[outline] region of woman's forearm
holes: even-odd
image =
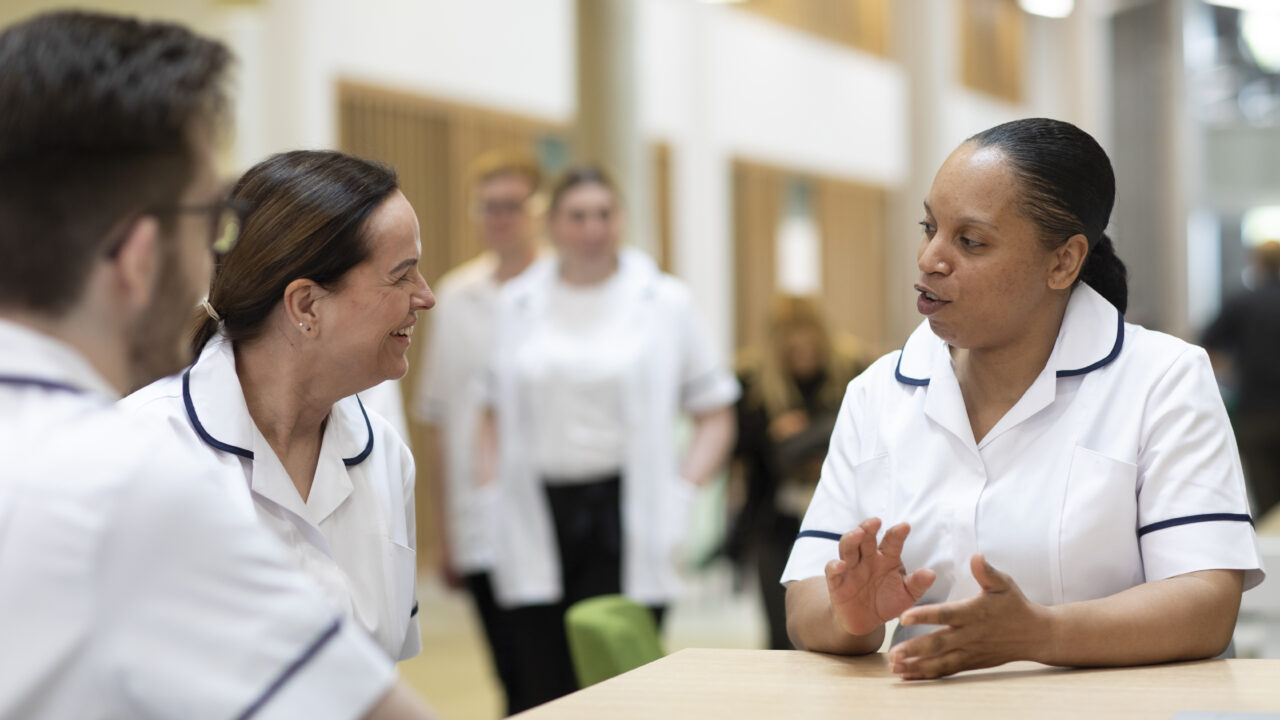
[[[843,630],[834,617],[826,577],[814,577],[792,582],[788,585],[786,595],[786,615],[788,635],[797,648],[826,653],[849,655],[858,655],[876,652],[884,642],[884,625],[879,625],[877,629],[865,635],[853,635]]]
[[[1050,640],[1029,658],[1048,664],[1064,666],[1120,666],[1205,658],[1220,654],[1229,644],[1236,623],[1244,573],[1237,570],[1206,570],[1143,584],[1105,598],[1049,607]]]
[[[693,436],[682,467],[682,477],[696,485],[704,485],[724,465],[733,446],[736,435],[736,420],[732,406],[695,416]]]

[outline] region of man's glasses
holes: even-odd
[[[492,217],[513,216],[525,211],[527,199],[519,200],[498,200],[477,202],[473,207],[474,215],[481,217]]]
[[[230,198],[211,203],[196,205],[177,205],[150,209],[144,213],[157,216],[170,215],[201,214],[208,216],[209,228],[209,247],[215,255],[225,255],[235,246],[251,206],[243,200]],[[120,231],[120,236],[108,244],[107,257],[116,257],[132,224],[132,219],[125,223]]]
[[[179,205],[154,209],[152,213],[157,215],[172,214],[206,214],[209,220],[209,246],[215,255],[224,255],[230,252],[239,238],[241,230],[250,210],[250,205],[241,199],[230,198],[211,203],[198,205]]]

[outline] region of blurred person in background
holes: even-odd
[[[482,420],[481,453],[496,446],[495,465],[481,468],[481,482],[494,476],[498,484],[493,581],[498,601],[511,609],[525,700],[536,705],[578,688],[565,636],[564,613],[576,600],[620,592],[653,609],[658,620],[681,587],[675,557],[684,536],[694,493],[724,464],[735,435],[732,405],[739,395],[739,385],[718,357],[699,321],[688,289],[638,250],[621,247],[621,201],[610,179],[596,167],[570,169],[552,190],[546,225],[555,251],[505,286],[499,298],[493,354],[485,385],[487,410]],[[683,464],[677,458],[676,425],[681,413],[693,416],[694,430]]]
[[[541,182],[541,171],[531,154],[501,149],[479,157],[470,172],[470,188],[473,212],[486,251],[449,272],[436,284],[438,304],[432,314],[430,341],[420,370],[418,390],[413,407],[414,417],[426,426],[428,484],[436,514],[433,526],[441,552],[440,567],[447,586],[468,590],[481,621],[493,664],[506,695],[508,714],[530,705],[518,697],[522,686],[516,680],[512,632],[504,611],[494,601],[490,577],[494,554],[485,517],[492,513],[494,485],[479,487],[475,481],[475,447],[481,410],[480,382],[490,356],[498,292],[505,283],[527,269],[538,253],[534,200]]]
[[[820,480],[786,568],[788,627],[798,646],[821,652],[865,655],[881,648],[887,620],[900,618],[887,659],[889,669],[905,679],[926,679],[1022,659],[1063,666],[1126,666],[1213,657],[1229,648],[1243,591],[1264,578],[1230,425],[1205,352],[1179,339],[1125,322],[1127,272],[1106,232],[1116,192],[1110,159],[1092,137],[1070,123],[1034,117],[1002,124],[967,139],[943,162],[924,201],[916,290],[923,321],[898,352],[883,356],[849,385]]]
[[[738,368],[743,394],[737,404],[738,437],[735,449],[735,481],[742,480],[745,499],[731,527],[729,542],[731,556],[753,563],[767,616],[771,649],[793,649],[786,630],[785,588],[778,582],[816,486],[846,385],[867,366],[851,338],[834,337],[815,298],[787,295],[775,298],[768,319],[767,345],[744,353]]]
[[[294,151],[273,156],[248,170],[235,185],[230,199],[252,208],[236,244],[220,257],[192,344],[197,360],[183,373],[156,382],[122,401],[129,410],[161,419],[177,440],[218,470],[228,493],[251,504],[261,521],[285,543],[297,566],[317,580],[337,609],[371,635],[392,660],[408,659],[421,650],[416,600],[415,473],[411,452],[387,421],[365,408],[356,393],[407,372],[406,356],[419,312],[432,308],[435,299],[417,267],[421,248],[417,218],[388,167],[332,151]]]
[[[1268,514],[1280,501],[1280,241],[1270,240],[1254,248],[1251,269],[1251,289],[1226,301],[1220,314],[1205,331],[1202,342],[1209,351],[1224,385],[1231,390],[1233,422],[1246,480],[1252,495],[1254,516],[1260,518]]]
[[[163,426],[121,413],[113,401],[123,392],[181,368],[190,359],[183,332],[198,298],[207,290],[215,241],[235,237],[237,210],[222,197],[214,166],[215,136],[226,115],[223,81],[230,56],[224,46],[169,23],[146,23],[104,14],[61,12],[37,16],[0,32],[0,447],[7,457],[0,484],[0,716],[28,718],[296,718],[423,718],[429,715],[396,678],[393,665],[357,626],[332,611],[313,582],[293,567],[280,543],[218,485],[217,474],[171,439]]]

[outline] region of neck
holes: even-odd
[[[0,319],[8,320],[66,344],[74,348],[116,392],[123,395],[134,389],[130,369],[126,332],[111,322],[111,318],[90,309],[80,308],[55,319],[44,315],[16,310],[0,311]]]
[[[495,278],[499,283],[503,283],[520,274],[533,262],[536,254],[534,245],[532,241],[519,243],[513,247],[498,252],[498,264],[495,274]]]
[[[289,466],[287,460],[296,450],[318,454],[324,424],[334,403],[341,399],[316,392],[315,388],[322,386],[311,370],[312,364],[305,361],[284,337],[269,331],[252,341],[238,344],[235,349],[235,366],[249,413],[256,426],[279,457]]]
[[[1063,303],[1017,334],[1015,341],[992,348],[951,349],[955,372],[975,433],[975,440],[980,440],[994,422],[1017,403],[1046,366],[1053,349],[1067,306]]]
[[[567,262],[562,254],[559,275],[561,280],[568,284],[585,286],[594,285],[604,282],[617,272],[619,265],[619,261],[616,254],[596,262]]]

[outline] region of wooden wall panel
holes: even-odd
[[[827,177],[813,175],[737,159],[733,164],[734,243],[735,249],[735,315],[736,345],[739,350],[761,346],[766,340],[766,324],[771,301],[777,291],[776,234],[784,209],[786,187],[792,178],[803,179],[813,190],[813,217],[821,238],[821,290],[818,296],[834,331],[854,337],[859,347],[876,354],[885,349],[889,341],[887,307],[890,294],[899,295],[900,288],[887,287],[885,276],[887,238],[887,192],[880,188]]]
[[[959,25],[961,56],[961,81],[965,86],[1014,103],[1023,102],[1023,56],[1025,25],[1025,16],[1014,0],[963,0],[959,5],[962,20]]]
[[[854,49],[887,57],[892,52],[890,48],[892,4],[891,0],[748,0],[738,7],[792,28]]]
[[[735,335],[737,348],[758,347],[766,341],[766,322],[771,301],[776,291],[776,233],[783,211],[786,173],[770,166],[739,160],[733,162],[733,226],[735,257],[734,287],[735,291]]]

